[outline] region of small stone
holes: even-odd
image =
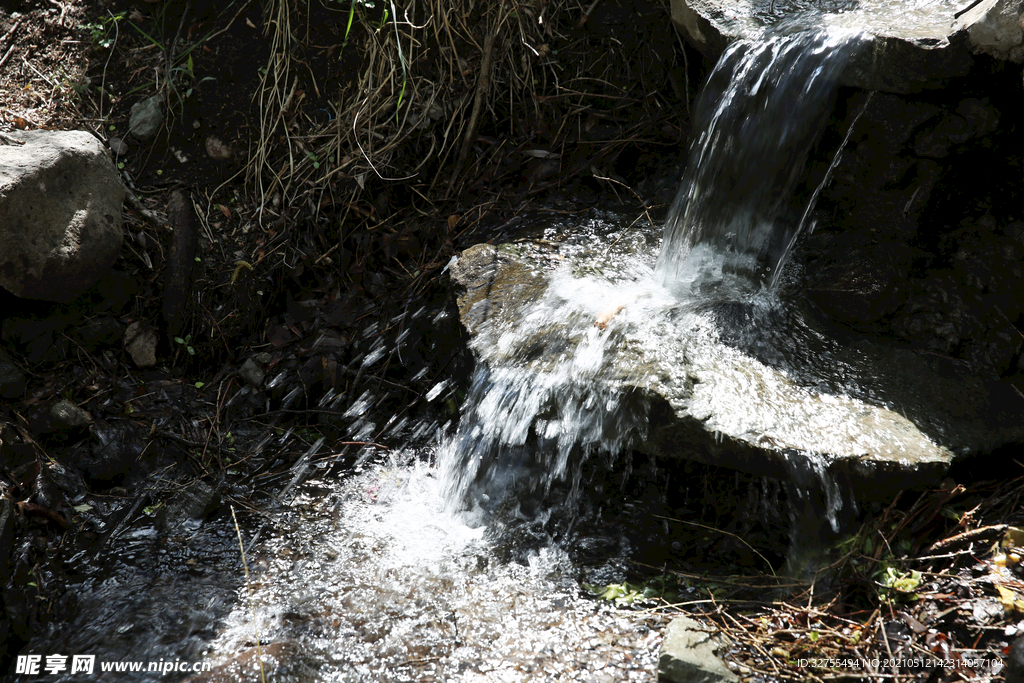
[[[219,138],[214,136],[208,136],[205,141],[205,145],[207,153],[211,158],[217,161],[225,161],[231,158],[233,154],[232,148],[226,143]]]
[[[129,149],[128,145],[119,137],[111,137],[108,141],[108,145],[115,155],[126,155]]]
[[[257,389],[261,388],[265,379],[265,372],[259,364],[254,358],[249,358],[243,364],[239,370],[239,375],[248,383]]]
[[[159,512],[156,521],[158,527],[165,531],[171,531],[186,524],[200,522],[220,506],[220,496],[215,488],[201,480],[197,480],[186,487],[169,501]]]
[[[125,348],[136,365],[142,368],[155,366],[156,362],[156,349],[158,338],[156,332],[150,325],[138,321],[131,323],[125,333]]]
[[[720,637],[713,628],[705,626],[685,617],[677,617],[666,627],[659,657],[658,681],[668,683],[706,683],[733,682],[739,680],[714,653],[720,645]]]
[[[164,121],[164,114],[162,108],[160,95],[155,95],[132,105],[130,114],[129,127],[132,136],[143,142],[153,141]]]
[[[51,406],[42,419],[38,429],[41,433],[49,433],[67,431],[87,426],[93,422],[91,414],[78,406],[69,399],[62,399]]]

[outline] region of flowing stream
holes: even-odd
[[[792,201],[794,183],[827,115],[837,72],[859,43],[855,35],[812,34],[781,36],[731,47],[715,70],[696,115],[690,163],[661,239],[660,226],[636,227],[614,214],[548,227],[542,236],[581,256],[587,268],[552,269],[548,288],[513,328],[487,327],[473,341],[481,357],[455,435],[423,450],[410,449],[367,464],[343,480],[313,479],[261,519],[266,530],[248,554],[247,582],[231,517],[223,513],[199,526],[165,536],[143,524],[98,563],[79,556],[81,582],[71,590],[79,614],[28,645],[27,652],[96,655],[100,661],[210,662],[216,669],[199,680],[256,680],[259,652],[272,681],[648,681],[654,678],[661,629],[657,617],[622,611],[587,596],[580,582],[618,582],[638,546],[607,513],[588,504],[626,464],[621,453],[646,435],[648,405],[615,391],[612,356],[631,351],[688,358],[711,369],[732,351],[720,342],[707,302],[737,301],[769,312],[781,305],[771,287],[810,211]],[[761,387],[759,395],[782,415],[804,399],[786,388]],[[187,674],[111,674],[103,680],[182,680]],[[657,490],[638,490],[627,506],[659,498]],[[97,680],[90,676],[69,673],[45,676],[48,681]],[[249,540],[257,518],[239,513]],[[833,491],[828,498],[832,520],[843,498]],[[607,330],[593,323],[610,312]],[[583,563],[587,547],[601,559]]]

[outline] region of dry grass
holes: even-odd
[[[648,83],[637,59],[654,63],[665,56],[629,54],[611,37],[581,60],[566,60],[558,54],[578,54],[580,41],[595,40],[572,29],[586,22],[588,7],[577,1],[511,1],[488,3],[471,0],[414,0],[400,7],[388,0],[383,3],[384,17],[370,14],[361,2],[336,4],[337,21],[344,25],[355,10],[347,41],[359,51],[359,68],[330,99],[331,121],[315,126],[303,108],[301,97],[309,86],[322,97],[323,83],[302,84],[313,72],[294,58],[294,45],[306,35],[302,3],[276,0],[266,10],[273,45],[258,97],[262,118],[258,142],[247,170],[247,182],[260,203],[261,223],[271,222],[286,208],[315,212],[322,206],[344,206],[347,215],[371,212],[359,201],[369,185],[396,182],[409,184],[418,200],[411,208],[430,216],[436,204],[459,196],[473,180],[488,175],[508,154],[558,160],[560,178],[594,170],[594,163],[571,163],[567,146],[585,136],[581,132],[627,108],[633,118],[654,126],[669,113],[648,94],[666,85]],[[644,130],[635,126],[584,155],[591,162],[643,137]],[[501,132],[481,142],[479,136],[484,120],[489,130]],[[546,142],[543,148],[527,148],[538,141]]]

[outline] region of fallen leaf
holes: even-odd
[[[600,330],[604,330],[612,319],[626,307],[623,304],[613,309],[609,309],[599,314],[596,319],[594,325],[598,327]]]

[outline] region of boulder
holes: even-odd
[[[941,86],[950,79],[966,75],[973,63],[972,53],[986,53],[1018,60],[1020,29],[1012,30],[1013,11],[1019,16],[1020,0],[989,0],[961,15],[971,4],[971,0],[939,0],[928,9],[911,12],[890,0],[866,0],[856,3],[818,3],[814,6],[795,0],[755,0],[749,3],[736,3],[725,0],[671,0],[672,20],[677,29],[709,58],[716,59],[731,42],[742,39],[755,39],[774,27],[828,28],[865,31],[870,37],[867,47],[847,68],[842,79],[845,84],[866,89],[905,94]],[[892,20],[895,12],[900,21]]]
[[[887,499],[900,489],[937,484],[955,459],[990,452],[1008,443],[1024,441],[1024,400],[1007,382],[984,377],[954,359],[840,329],[803,309],[799,299],[787,304],[772,300],[677,302],[653,284],[645,286],[602,270],[617,249],[626,249],[618,258],[628,263],[630,247],[596,235],[592,227],[577,237],[561,236],[494,246],[482,244],[465,251],[451,268],[461,319],[487,378],[474,383],[469,408],[483,424],[472,440],[492,439],[517,449],[531,438],[550,439],[551,450],[561,451],[567,440],[585,448],[631,449],[659,457],[687,459],[781,479],[794,477],[794,467],[811,468],[861,498]],[[646,237],[637,235],[633,244],[657,245],[655,229]],[[541,464],[545,468],[564,467],[565,456]]]
[[[122,241],[121,212],[124,189],[100,142],[86,132],[32,131],[7,135],[12,144],[0,144],[0,285],[19,297],[68,303],[90,287],[118,257]]]

